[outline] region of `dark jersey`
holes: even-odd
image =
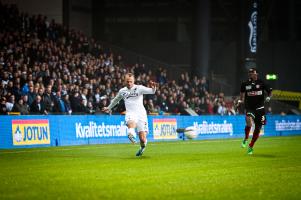
[[[272,88],[265,84],[262,80],[258,79],[255,81],[251,80],[253,79],[248,79],[248,80],[242,83],[241,86],[240,92],[245,94],[245,108],[248,109],[253,109],[255,110],[264,106],[265,96],[264,91],[265,91],[269,94],[271,93],[272,89]]]

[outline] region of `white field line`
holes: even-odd
[[[19,150],[15,149],[16,151],[5,151],[0,150],[0,155],[6,154],[10,154],[29,153],[50,152],[51,151],[66,151],[83,150],[98,149],[105,148],[107,144],[103,145],[104,144],[93,144],[93,146],[80,147],[74,146],[72,146],[76,148],[68,148],[66,145],[66,148],[58,147],[60,148],[55,147],[48,149],[40,149],[32,150],[34,149],[26,150],[22,150],[18,151]],[[173,144],[171,145],[176,145],[180,144],[182,145],[189,144],[208,143],[227,142],[232,142],[240,140],[241,139],[238,138],[234,139],[225,139],[213,140],[201,140],[191,141],[187,143],[179,142],[181,141],[173,142],[168,142],[168,145]],[[285,137],[269,137],[269,140],[281,140],[285,139]],[[150,143],[147,145],[154,146],[159,145],[163,145],[164,142],[157,142],[155,143]],[[124,147],[129,147],[125,145],[124,145]],[[134,145],[128,144],[132,146]]]

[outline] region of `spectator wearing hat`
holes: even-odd
[[[15,103],[12,109],[12,112],[18,112],[22,115],[28,115],[29,113],[29,106],[28,108],[25,104],[24,106],[24,102],[22,98],[21,98],[16,102],[18,103]]]

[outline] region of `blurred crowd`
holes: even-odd
[[[15,5],[5,5],[0,3],[0,97],[1,101],[0,108],[0,114],[9,114],[19,113],[23,115],[34,114],[88,114],[101,113],[101,108],[108,105],[115,96],[120,88],[124,86],[124,74],[128,72],[134,73],[136,77],[136,83],[148,86],[150,79],[159,82],[159,87],[155,95],[145,95],[144,104],[149,114],[160,115],[176,114],[187,115],[191,111],[201,115],[233,115],[237,113],[233,106],[232,99],[227,102],[223,93],[215,94],[210,93],[208,80],[204,77],[191,76],[187,73],[182,73],[177,81],[167,77],[167,69],[159,67],[155,70],[149,68],[142,63],[137,63],[133,65],[125,63],[123,56],[105,49],[92,38],[86,37],[82,32],[68,29],[61,25],[49,20],[43,15],[31,16],[20,12]],[[124,112],[124,105],[122,101],[114,110],[115,114]]]

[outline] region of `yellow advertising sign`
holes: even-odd
[[[46,144],[50,144],[50,133],[49,124],[48,120],[44,119],[39,120],[33,119],[35,120],[12,120],[12,131],[13,145],[27,145]]]
[[[178,138],[176,130],[177,128],[177,122],[175,118],[170,118],[166,119],[153,119],[153,129],[154,139],[176,139]]]

